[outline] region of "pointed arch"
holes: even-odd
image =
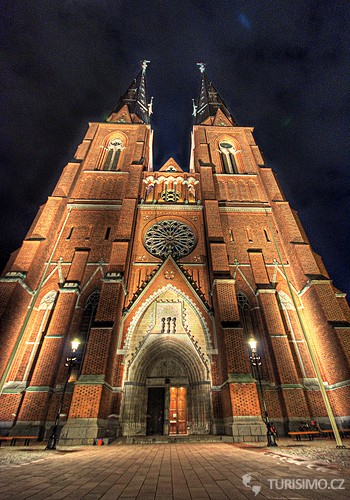
[[[116,131],[106,136],[101,146],[101,153],[99,158],[98,163],[97,169],[102,170],[108,171],[112,171],[121,170],[117,167],[120,165],[122,158],[122,154],[124,150],[127,146],[128,140],[127,135],[120,131]]]
[[[82,368],[88,342],[91,327],[96,315],[97,308],[99,303],[100,295],[100,290],[94,290],[88,297],[86,301],[80,324],[79,332],[78,337],[80,341],[80,345],[77,354],[77,360],[72,372],[72,378],[77,379],[80,373]]]
[[[281,291],[278,292],[279,304],[281,309],[284,310],[295,310],[295,308],[292,300],[287,293],[281,290]]]
[[[54,305],[55,300],[57,295],[57,291],[53,290],[49,291],[51,292],[46,293],[46,294],[42,299],[40,303],[38,308],[39,310],[43,310],[52,309]]]
[[[229,194],[228,199],[229,201],[233,201],[237,198],[236,191],[236,184],[233,182],[229,182],[228,185],[228,192]]]
[[[238,174],[242,168],[241,147],[239,142],[234,138],[226,135],[218,138],[216,142],[218,152],[220,157],[222,173],[231,174]]]
[[[247,336],[254,336],[253,320],[251,312],[251,307],[248,298],[242,291],[238,291],[236,295],[241,321]]]
[[[288,335],[292,341],[291,344],[291,350],[295,353],[298,363],[297,367],[300,371],[300,375],[304,378],[308,377],[307,376],[306,367],[305,368],[302,352],[302,348],[299,344],[297,339],[302,340],[302,337],[300,337],[300,324],[296,313],[294,304],[291,298],[287,293],[280,289],[277,293],[278,301],[282,316],[286,329]],[[307,356],[308,351],[304,352]]]
[[[42,297],[38,307],[35,310],[35,315],[33,315],[33,321],[27,330],[21,342],[21,348],[19,351],[20,355],[14,361],[9,372],[8,380],[27,381],[35,364],[38,351],[40,349],[40,345],[47,330],[57,297],[57,290],[50,290]],[[48,286],[52,286],[51,282]]]
[[[238,185],[240,195],[240,199],[243,201],[247,200],[247,188],[246,184],[243,180],[239,180]]]
[[[147,399],[149,399],[149,390],[154,383],[162,388],[165,394],[164,417],[161,434],[170,434],[169,416],[176,417],[171,409],[169,394],[172,389],[181,385],[186,392],[186,405],[188,412],[185,418],[185,433],[196,434],[204,434],[209,432],[212,419],[211,390],[211,377],[208,363],[198,352],[187,336],[168,335],[162,336],[155,335],[148,338],[142,347],[137,353],[134,360],[129,360],[123,384],[122,425],[124,435],[145,435],[147,431]]]
[[[259,199],[257,187],[255,183],[251,180],[248,183],[248,187],[250,194],[250,196],[251,200],[256,201],[260,200]]]
[[[205,365],[194,349],[190,341],[182,339],[179,341],[175,336],[164,339],[154,339],[147,342],[137,355],[137,363],[130,363],[130,367],[128,371],[128,377],[141,383],[145,383],[146,377],[162,359],[170,356],[180,364],[184,363],[186,367],[186,371],[189,375],[190,383],[194,383],[198,380],[206,380],[208,377],[208,371]]]
[[[207,347],[211,343],[205,321],[201,313],[191,299],[175,286],[169,284],[153,293],[136,311],[128,329],[123,352],[125,368],[123,375],[123,399],[121,413],[122,429],[123,435],[143,435],[147,433],[147,410],[151,387],[160,387],[165,395],[164,413],[161,434],[170,434],[169,416],[173,415],[169,398],[170,390],[180,386],[185,390],[188,412],[185,422],[186,428],[190,429],[189,433],[200,434],[208,433],[212,421],[210,356]],[[168,331],[161,328],[163,314],[170,309],[172,315],[179,317],[179,310],[184,313],[181,325],[177,322],[175,331]],[[190,308],[192,317],[196,317],[196,332],[201,334],[196,340],[190,332],[193,321],[188,325],[187,318]],[[185,301],[186,307],[181,304]]]
[[[219,180],[218,182],[219,188],[219,192],[220,200],[230,200],[227,188],[227,182],[226,184],[225,180]]]

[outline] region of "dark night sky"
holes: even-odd
[[[350,232],[349,128],[350,104],[350,1],[292,0],[216,0],[151,1],[141,0],[77,0],[73,1],[3,0],[1,23],[2,52],[0,73],[2,94],[0,119],[1,135],[1,267],[20,244],[40,205],[46,201],[67,161],[71,159],[86,130],[88,121],[101,121],[112,109],[139,69],[142,58],[152,60],[147,72],[148,94],[154,96],[153,128],[155,132],[155,168],[159,168],[169,156],[174,156],[184,169],[188,169],[192,106],[191,99],[198,96],[200,76],[195,63],[202,61],[207,62],[207,73],[240,125],[255,127],[255,137],[268,165],[274,168],[288,200],[297,210],[315,251],[321,254],[335,285],[342,290],[350,293],[350,273],[348,243]]]

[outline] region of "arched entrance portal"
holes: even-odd
[[[149,334],[129,367],[124,385],[124,399],[122,419],[123,435],[129,436],[134,435],[159,434],[167,435],[172,434],[208,434],[211,430],[211,405],[209,372],[190,337],[186,334],[177,334],[173,335],[156,333]]]

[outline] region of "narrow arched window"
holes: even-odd
[[[71,239],[73,233],[74,227],[71,227],[67,236],[66,239],[69,240]]]
[[[224,141],[219,143],[219,148],[222,164],[223,172],[229,174],[238,173],[238,170],[235,155],[235,148],[230,142]]]
[[[121,152],[124,148],[123,141],[119,138],[115,138],[110,141],[107,147],[108,152],[103,166],[103,170],[113,171],[117,170],[118,165],[120,158]]]
[[[251,314],[251,310],[249,302],[245,294],[241,292],[237,292],[237,301],[239,309],[241,321],[242,323],[247,336],[250,336],[254,334],[253,323]]]
[[[253,237],[251,228],[247,227],[246,229],[246,233],[248,242],[253,242]]]
[[[93,231],[93,226],[91,225],[90,224],[87,228],[87,230],[85,239],[88,240],[90,239]]]
[[[38,315],[37,318],[35,338],[33,336],[31,341],[26,341],[26,343],[21,365],[16,369],[17,373],[9,380],[29,380],[36,363],[45,334],[49,325],[51,316],[54,309],[57,293],[56,291],[52,290],[43,297],[40,303],[37,311]],[[33,335],[34,331],[30,334]],[[11,371],[9,375],[12,375]]]
[[[307,378],[306,369],[304,363],[303,356],[301,350],[303,344],[298,342],[298,338],[300,339],[303,337],[299,337],[300,333],[300,324],[297,317],[295,307],[292,298],[288,294],[283,291],[279,291],[277,295],[280,309],[282,310],[282,318],[284,322],[287,332],[290,337],[292,351],[295,355],[299,362],[297,366],[298,372],[300,369],[299,375],[303,378]]]
[[[77,353],[77,360],[74,367],[72,372],[71,381],[77,379],[81,371],[88,341],[90,329],[95,318],[98,304],[100,296],[100,292],[97,290],[89,296],[89,297],[86,303],[80,328],[78,336],[80,343],[79,349]]]

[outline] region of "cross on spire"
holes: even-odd
[[[145,72],[147,67],[150,62],[149,60],[143,60],[142,63],[142,68],[143,72]]]
[[[201,73],[204,73],[205,71],[205,63],[201,62],[200,62],[196,64],[198,65],[196,66],[198,66]]]

